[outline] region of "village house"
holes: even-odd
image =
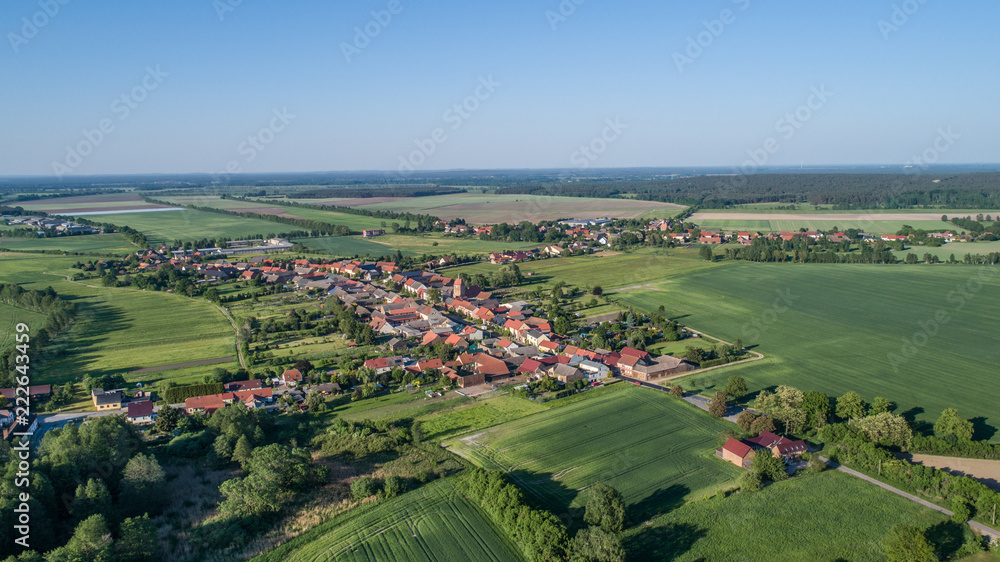
[[[766,449],[771,451],[773,456],[789,460],[800,457],[804,453],[809,450],[805,442],[801,440],[792,440],[764,430],[758,437],[748,439],[747,442],[756,448]]]
[[[150,400],[143,400],[128,403],[127,414],[127,418],[129,422],[135,425],[147,425],[151,424],[155,421],[156,415],[154,412],[154,403]]]
[[[748,444],[740,440],[733,438],[729,438],[721,449],[716,450],[716,454],[725,460],[743,468],[749,468],[755,455],[754,449]]]
[[[111,410],[118,410],[122,408],[123,394],[121,391],[116,391],[106,392],[102,389],[93,389],[91,390],[93,404],[98,411]]]

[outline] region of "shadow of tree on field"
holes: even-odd
[[[946,560],[952,558],[965,542],[965,532],[967,528],[965,524],[959,524],[952,521],[945,521],[929,527],[926,531],[927,538],[934,544],[939,555]]]
[[[519,469],[506,473],[507,479],[523,490],[527,503],[533,507],[550,511],[571,531],[586,526],[583,519],[585,508],[571,506],[577,495],[582,494],[586,497],[586,491],[581,491],[571,488],[554,478],[558,473],[542,472],[535,472]]]
[[[988,441],[995,435],[997,431],[996,427],[990,425],[986,422],[986,418],[982,416],[971,418],[974,434],[972,439],[979,440],[983,440]]]
[[[688,523],[673,523],[662,526],[648,527],[625,540],[623,546],[626,552],[626,559],[630,561],[665,560],[673,560],[686,553],[692,548],[695,543],[707,534],[706,530]]]
[[[666,488],[657,490],[642,500],[629,507],[627,515],[632,524],[639,524],[651,518],[671,512],[684,503],[685,499],[691,490],[688,486],[681,484],[673,484]]]

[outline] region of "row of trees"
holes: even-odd
[[[44,315],[44,324],[28,323],[29,332],[13,334],[17,320],[16,316],[8,320],[12,344],[8,347],[0,350],[0,387],[13,387],[17,376],[25,374],[35,364],[42,351],[53,338],[69,326],[76,316],[76,307],[71,301],[62,299],[50,286],[43,290],[26,290],[16,284],[0,284],[0,303]],[[29,361],[17,360],[21,355],[27,356]]]

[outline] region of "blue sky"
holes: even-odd
[[[999,113],[995,106],[1000,77],[1000,37],[995,30],[1000,4],[986,0],[946,3],[939,0],[811,2],[744,0],[678,2],[575,0],[556,0],[488,2],[373,0],[343,2],[242,0],[177,0],[159,3],[63,0],[6,0],[0,7],[5,43],[0,49],[1,175],[70,173],[221,172],[229,166],[240,172],[398,169],[404,161],[418,169],[738,165],[768,147],[766,164],[901,164],[938,143],[941,163],[997,162]],[[356,41],[356,30],[367,28],[376,36]],[[802,118],[789,132],[787,114]],[[823,100],[810,95],[820,88],[831,94]],[[59,6],[53,16],[44,13],[46,3]],[[948,144],[939,142],[940,131],[950,132]],[[353,45],[349,62],[343,45]]]

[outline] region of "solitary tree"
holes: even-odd
[[[720,418],[726,415],[728,397],[727,393],[723,391],[717,391],[714,395],[709,407],[709,413],[714,416]]]
[[[934,425],[934,431],[936,436],[944,438],[951,435],[960,440],[971,440],[973,436],[973,424],[969,421],[959,417],[957,409],[953,408],[948,408],[942,412],[941,416]]]
[[[606,531],[614,533],[620,532],[624,528],[625,514],[625,508],[622,496],[616,489],[602,482],[597,482],[590,488],[584,516],[585,523],[599,526]]]
[[[707,261],[714,261],[714,253],[710,245],[704,245],[699,249],[699,254],[701,258]]]
[[[740,398],[746,395],[748,391],[747,385],[745,379],[737,375],[734,375],[729,378],[726,385],[723,390],[727,394],[736,398]]]
[[[670,394],[678,398],[683,398],[684,393],[682,387],[679,385],[673,385],[670,390]]]

